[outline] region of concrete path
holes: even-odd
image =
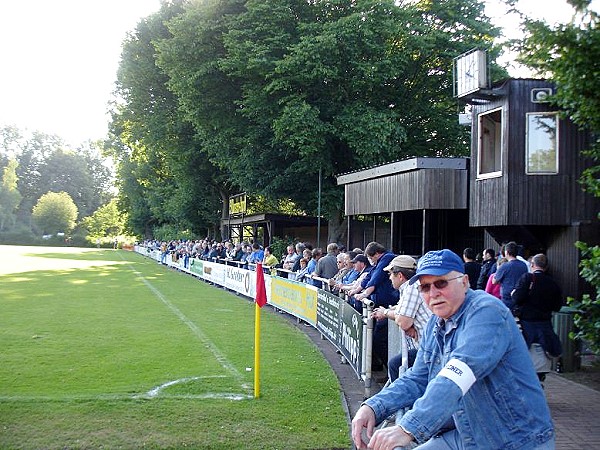
[[[557,438],[556,450],[563,450],[600,449],[600,392],[566,379],[556,374],[551,373],[547,377],[545,383],[545,390],[555,427]]]

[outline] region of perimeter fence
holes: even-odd
[[[293,273],[279,268],[272,272],[264,274],[267,297],[267,304],[296,318],[317,329],[323,339],[327,339],[340,353],[342,362],[350,365],[356,374],[365,384],[365,397],[371,396],[372,378],[371,368],[373,319],[369,318],[373,308],[372,302],[366,301],[361,313],[347,302],[344,293],[337,294],[330,291],[327,279],[313,278],[321,287],[310,285],[293,279]],[[135,245],[134,250],[161,263],[214,285],[221,287],[253,300],[256,293],[256,274],[254,265],[228,260],[208,261],[195,258],[175,260],[169,254],[165,256],[158,250]],[[397,326],[389,326],[389,355],[394,356],[402,351],[402,334]]]

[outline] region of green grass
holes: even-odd
[[[326,449],[350,447],[347,420],[341,404],[339,385],[334,373],[308,338],[278,315],[265,308],[262,313],[261,372],[261,398],[253,399],[254,331],[254,305],[247,300],[167,268],[141,256],[125,251],[0,246],[0,449],[154,448],[251,449]]]

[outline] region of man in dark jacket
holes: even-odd
[[[474,290],[477,288],[477,282],[480,276],[481,264],[475,261],[476,256],[475,252],[472,248],[468,247],[463,250],[464,272],[469,278],[470,288]]]
[[[553,311],[559,311],[563,303],[561,289],[551,276],[546,273],[548,266],[548,260],[545,254],[536,254],[531,261],[532,272],[523,274],[517,283],[512,295],[516,308],[515,313],[519,317],[526,343],[528,348],[533,344],[539,344],[548,355],[555,357],[559,357],[562,351],[560,340],[553,330],[551,319]],[[546,374],[538,372],[541,382]]]
[[[496,262],[495,251],[490,248],[486,248],[483,253],[483,260],[480,271],[479,278],[478,277],[476,288],[480,290],[485,290],[489,277],[493,274],[496,268]]]

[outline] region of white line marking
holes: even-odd
[[[76,395],[54,396],[0,396],[0,402],[59,402],[82,401],[123,401],[153,399],[145,395],[115,394],[100,394],[98,395]],[[229,393],[207,393],[205,394],[183,394],[179,395],[165,394],[161,394],[159,398],[178,399],[213,399],[242,400],[254,398],[251,394]]]
[[[129,267],[154,294],[157,298],[175,314],[183,323],[189,327],[192,331],[209,350],[221,365],[225,369],[230,373],[245,391],[249,391],[253,388],[245,382],[243,376],[227,358],[200,329],[197,325],[188,318],[174,305],[154,286],[140,272],[135,269],[132,265],[128,264]],[[219,398],[219,394],[210,394],[218,396],[208,398]],[[178,381],[169,383],[175,384]]]
[[[154,293],[156,297],[176,315],[183,323],[189,327],[192,331],[210,351],[223,367],[241,382],[243,379],[241,374],[232,363],[230,363],[226,357],[200,329],[196,324],[189,319],[174,305],[155,287],[146,279],[139,272],[135,272],[141,279],[144,284]]]

